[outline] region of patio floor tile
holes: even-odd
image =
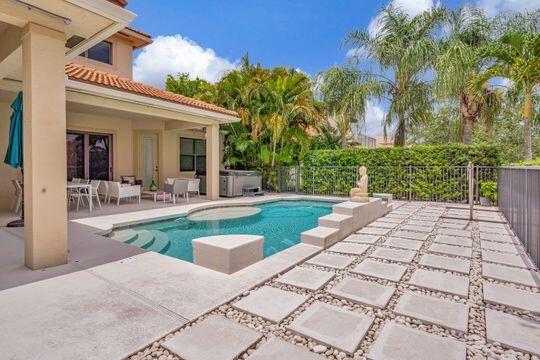
[[[389,223],[393,223],[398,224],[404,221],[404,218],[389,217],[385,216],[378,219],[378,221]]]
[[[425,226],[410,224],[408,224],[401,227],[402,230],[419,232],[428,233],[430,233],[433,229],[433,227],[431,226]]]
[[[483,289],[484,301],[491,303],[505,305],[509,307],[521,310],[530,311],[537,314],[540,314],[540,293],[536,293],[529,291],[519,289],[509,286],[494,283],[485,281],[483,283]]]
[[[487,250],[482,250],[482,260],[485,261],[495,263],[522,268],[527,268],[529,267],[521,256],[516,254],[511,254],[498,252]]]
[[[435,237],[434,242],[437,243],[442,243],[444,244],[457,246],[472,247],[472,239],[467,237],[460,237],[445,235],[440,235],[440,234]]]
[[[420,220],[412,219],[414,220],[410,220],[406,223],[409,225],[413,225],[427,227],[432,227],[436,225],[436,221],[430,221]]]
[[[514,243],[513,239],[505,230],[505,233],[501,234],[492,233],[480,232],[480,239],[483,240],[494,241],[492,242],[510,243],[510,244]]]
[[[320,289],[326,285],[335,275],[333,272],[324,271],[308,268],[296,267],[276,279],[276,282],[315,291]]]
[[[467,247],[462,247],[456,246],[437,243],[433,243],[428,249],[428,252],[443,254],[450,255],[466,257],[470,258],[472,255],[472,249]]]
[[[329,293],[339,298],[345,299],[355,303],[381,308],[385,308],[396,289],[392,286],[381,285],[377,283],[354,278],[350,277],[346,277],[333,288],[329,292]]]
[[[355,233],[359,234],[363,234],[380,235],[385,235],[389,233],[393,229],[388,229],[375,227],[367,226],[369,227],[365,227]]]
[[[458,331],[463,333],[467,333],[469,306],[467,305],[435,297],[409,292],[405,292],[400,298],[394,310],[395,313],[405,316],[416,318],[430,324],[439,325],[449,329]]]
[[[389,246],[399,248],[413,250],[418,250],[422,247],[423,243],[422,241],[412,240],[394,237],[389,237],[384,243],[385,246]]]
[[[364,253],[369,247],[369,245],[352,243],[348,242],[339,242],[329,248],[328,247],[328,251],[355,255],[360,255]]]
[[[179,333],[169,340],[163,343],[163,347],[186,360],[233,360],[240,354],[259,340],[262,336],[262,334],[225,317],[216,315],[211,315],[206,319],[190,328]]]
[[[344,269],[345,268],[352,263],[355,259],[352,257],[345,256],[325,253],[323,253],[318,255],[305,262],[309,264],[321,266],[340,269]]]
[[[428,289],[442,292],[466,297],[468,295],[469,281],[467,277],[434,271],[432,271],[421,269],[417,269],[410,278],[409,284]]]
[[[485,309],[487,339],[491,341],[498,342],[515,350],[529,352],[540,356],[540,324],[536,322],[525,320],[515,316],[491,309]]]
[[[258,316],[273,322],[277,323],[283,320],[305,302],[308,298],[308,296],[282,290],[268,286],[264,286],[252,292],[247,296],[233,304],[233,307],[256,316]]]
[[[250,355],[247,359],[252,360],[276,360],[283,359],[306,360],[323,360],[323,357],[311,352],[303,347],[297,346],[283,340],[276,338],[272,338],[264,344]]]
[[[413,260],[416,255],[416,252],[411,250],[391,249],[387,248],[377,247],[374,252],[370,253],[370,257],[378,258],[396,261],[401,262],[409,263]]]
[[[299,335],[314,339],[327,345],[332,346],[347,353],[351,354],[355,352],[374,320],[372,317],[320,302],[316,302],[291,323],[288,328]]]
[[[382,220],[378,220],[369,224],[370,227],[384,228],[387,229],[393,229],[399,225],[400,224],[390,222],[386,222]]]
[[[407,268],[406,266],[388,263],[384,263],[384,262],[367,259],[358,264],[351,272],[369,276],[394,281],[396,282],[400,280],[406,272]]]
[[[532,272],[526,269],[522,269],[514,268],[502,265],[493,264],[482,262],[482,275],[485,277],[508,282],[518,284],[539,288],[540,286],[540,279]]]
[[[517,249],[514,245],[510,244],[500,243],[488,241],[481,241],[481,248],[486,250],[490,250],[508,253],[513,254],[518,254],[518,250]]]
[[[461,230],[470,230],[471,228],[471,226],[469,222],[467,221],[465,221],[461,223],[447,222],[446,220],[440,224],[440,227],[443,228]]]
[[[399,231],[393,235],[396,237],[398,237],[410,239],[424,241],[429,237],[429,234],[407,231]]]
[[[463,259],[453,258],[432,254],[425,254],[420,260],[418,264],[433,268],[440,269],[468,274],[470,270],[470,260]]]
[[[472,237],[472,234],[470,230],[451,229],[447,228],[441,228],[437,231],[441,234],[456,236],[465,237]]]
[[[373,244],[378,241],[381,237],[382,236],[376,235],[371,235],[357,234],[353,234],[342,240],[345,242],[362,243],[369,244]]]
[[[466,357],[466,344],[451,338],[439,336],[392,322],[387,322],[371,348],[368,355],[368,359],[375,360],[415,360],[440,359],[444,353],[444,360],[464,360]]]

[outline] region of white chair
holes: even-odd
[[[171,194],[173,200],[173,204],[176,204],[176,197],[177,195],[181,195],[186,198],[186,202],[189,203],[189,196],[188,191],[189,181],[191,180],[185,179],[174,179],[174,182],[171,184],[165,183],[164,190],[167,193]]]
[[[198,178],[194,178],[196,179],[190,179],[188,183],[188,193],[197,193],[197,196],[200,197],[200,179]]]
[[[107,203],[108,197],[109,181],[103,180],[101,180],[98,188],[98,192],[99,196],[102,196],[104,204],[105,203]]]
[[[101,180],[91,180],[90,183],[91,186],[90,191],[90,197],[95,197],[99,206],[100,209],[102,209],[98,191],[100,186]]]
[[[108,201],[110,202],[111,197],[117,199],[117,207],[120,203],[120,199],[137,197],[140,204],[141,199],[141,185],[133,185],[123,186],[118,182],[109,182],[109,197]]]
[[[17,180],[13,179],[11,180],[12,184],[14,188],[14,194],[10,209],[14,212],[18,214],[21,208],[22,200],[23,195],[21,182]]]
[[[84,198],[88,199],[88,203],[90,203],[90,198],[91,194],[86,191],[85,191],[80,188],[75,188],[77,189],[71,189],[68,193],[68,210],[70,209],[72,201],[76,202],[76,209],[77,213],[79,211],[80,203],[82,202],[84,206]]]

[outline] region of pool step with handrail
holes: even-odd
[[[148,247],[145,249],[161,253],[167,250],[170,245],[170,241],[168,236],[164,232],[157,230],[150,230],[154,237],[154,242]]]

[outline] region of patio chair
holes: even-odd
[[[98,195],[102,197],[104,203],[107,203],[108,197],[109,181],[103,180],[101,180],[98,189]]]
[[[123,185],[119,182],[109,182],[109,197],[108,202],[112,198],[116,198],[118,207],[120,203],[120,199],[137,197],[140,204],[141,198],[141,185],[129,185],[125,184]]]
[[[170,193],[172,197],[173,201],[173,204],[176,204],[176,197],[177,195],[181,195],[186,198],[186,202],[189,203],[189,196],[188,191],[189,181],[191,180],[185,179],[174,179],[173,183],[172,184],[168,183],[165,183],[164,190],[166,193]]]
[[[132,175],[128,175],[130,176],[121,176],[121,183],[123,184],[136,185],[140,185],[142,188],[143,183],[142,180],[140,180],[136,179],[136,176]]]
[[[83,190],[79,188],[77,189],[71,189],[68,193],[68,210],[70,209],[72,200],[74,203],[76,200],[76,209],[77,213],[79,211],[80,203],[82,202],[84,206],[84,198],[88,199],[88,203],[90,203],[90,199],[91,193],[90,195],[87,191],[83,191]]]
[[[21,182],[17,180],[13,179],[11,180],[12,184],[14,188],[14,194],[12,202],[10,208],[13,212],[18,213],[19,213],[20,209],[21,209],[22,199],[23,194],[22,189]]]
[[[196,179],[190,179],[188,185],[188,193],[197,193],[197,196],[200,197],[200,179],[198,178],[194,178]]]
[[[100,209],[102,209],[101,203],[99,197],[99,193],[98,193],[101,181],[102,180],[91,180],[90,183],[91,185],[90,192],[91,190],[90,197],[95,197],[99,206]]]

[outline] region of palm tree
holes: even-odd
[[[326,125],[336,130],[339,135],[342,149],[347,147],[347,138],[351,131],[352,125],[364,120],[367,101],[371,95],[379,94],[380,88],[376,82],[368,81],[363,73],[355,69],[344,67],[333,67],[325,72],[318,75],[319,80],[317,87],[320,93],[322,100],[326,106],[327,114]]]
[[[490,65],[481,73],[474,77],[469,89],[479,99],[482,95],[482,91],[487,85],[489,80],[495,78],[505,78],[511,81],[514,87],[524,98],[523,114],[524,124],[524,147],[526,160],[532,159],[532,147],[531,120],[533,112],[533,94],[537,86],[540,85],[540,33],[536,32],[524,32],[508,31],[495,41],[485,47],[483,55],[491,61]]]
[[[432,108],[430,83],[424,79],[424,73],[433,65],[434,57],[438,50],[438,45],[434,38],[433,33],[445,16],[445,10],[440,7],[436,7],[415,16],[411,17],[394,5],[384,8],[378,18],[378,29],[374,34],[364,30],[353,31],[347,35],[346,42],[357,48],[380,67],[380,72],[371,74],[382,86],[382,98],[389,102],[389,108],[384,120],[385,134],[388,128],[394,127],[394,144],[401,147],[405,144],[407,128],[416,122],[427,120]]]
[[[491,29],[490,22],[481,9],[465,7],[449,13],[450,34],[443,43],[441,51],[435,62],[435,93],[441,99],[450,99],[458,102],[461,119],[462,137],[463,144],[472,145],[472,133],[474,125],[481,120],[489,121],[498,108],[499,103],[497,93],[485,87],[480,98],[475,98],[467,88],[472,78],[480,72],[484,61],[481,51],[481,47],[488,42]]]

